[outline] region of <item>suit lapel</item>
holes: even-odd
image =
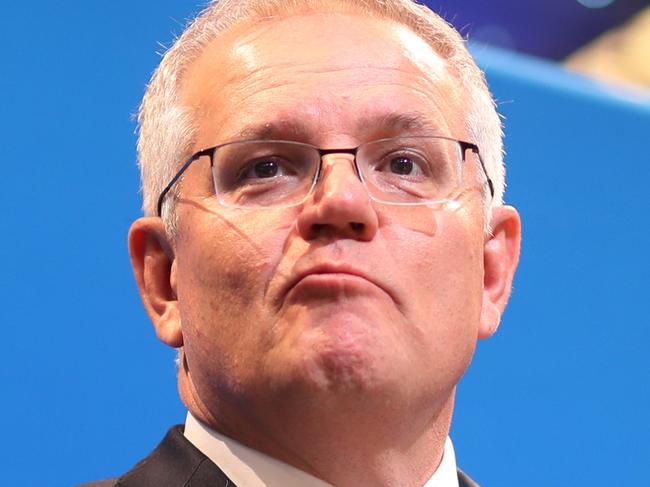
[[[470,477],[461,470],[457,468],[458,479],[459,483],[459,487],[481,487],[477,483],[473,481]]]
[[[218,487],[236,487],[234,483],[212,462],[192,444],[185,438],[182,432],[182,426],[178,425],[172,428],[154,451],[146,458],[140,462],[130,471],[118,480],[116,487],[202,487],[208,485]]]

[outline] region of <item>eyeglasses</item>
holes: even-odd
[[[354,158],[354,167],[356,174],[365,187],[371,199],[377,202],[394,205],[424,205],[443,204],[452,200],[465,185],[463,166],[469,153],[478,161],[491,195],[494,196],[494,188],[475,144],[440,136],[407,136],[381,139],[362,144],[355,148],[335,149],[322,149],[306,143],[278,140],[246,140],[226,143],[202,150],[194,154],[186,161],[159,196],[157,210],[160,217],[165,196],[193,162],[205,156],[210,158],[215,194],[222,206],[240,208],[271,208],[296,206],[304,202],[317,185],[321,174],[323,156],[330,154],[351,154]]]

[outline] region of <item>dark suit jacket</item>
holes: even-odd
[[[103,480],[80,485],[79,487],[211,487],[237,487],[218,467],[185,438],[182,425],[177,425],[170,430],[160,444],[150,455],[140,462],[130,471],[118,478]],[[479,487],[465,474],[459,470],[458,475],[460,487]]]

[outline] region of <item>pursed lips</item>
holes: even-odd
[[[360,269],[347,263],[326,262],[310,266],[304,269],[297,271],[284,285],[279,295],[280,302],[283,302],[289,292],[304,279],[313,275],[321,275],[334,274],[354,276],[365,280],[377,287],[389,296],[399,306],[399,302],[396,298],[394,293],[388,287],[371,276],[367,273]]]

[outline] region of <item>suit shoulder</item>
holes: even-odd
[[[109,479],[101,480],[89,482],[88,483],[78,484],[77,487],[116,487],[119,479],[117,478],[111,478]]]

